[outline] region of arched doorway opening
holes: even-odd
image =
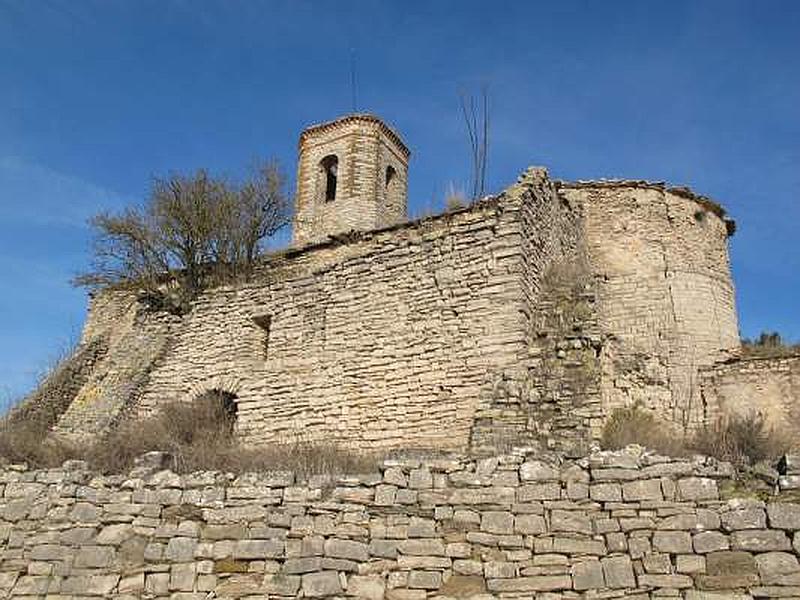
[[[220,389],[211,389],[196,396],[193,402],[194,406],[197,411],[197,417],[206,421],[203,425],[212,427],[217,426],[221,432],[228,434],[233,434],[236,425],[238,408],[237,403],[237,395]]]

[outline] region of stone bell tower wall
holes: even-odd
[[[409,152],[397,134],[376,117],[369,115],[351,115],[332,122],[308,128],[301,136],[299,146],[299,158],[293,242],[296,246],[325,241],[328,236],[353,230],[366,231],[393,225],[406,220],[407,204],[407,176]],[[323,160],[327,157],[336,157],[337,178],[335,199],[325,199],[326,184]]]
[[[616,406],[640,402],[671,421],[690,426],[701,422],[708,416],[699,391],[698,370],[739,351],[739,336],[727,242],[734,225],[717,205],[682,188],[666,188],[662,185],[642,182],[594,182],[561,185],[561,194],[582,203],[585,216],[584,227],[590,263],[597,285],[599,318],[604,332],[609,338],[604,349],[603,394],[607,413]]]

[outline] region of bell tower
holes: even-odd
[[[300,246],[325,241],[328,236],[353,230],[372,230],[405,221],[407,217],[407,172],[410,153],[398,134],[377,117],[369,114],[351,114],[333,121],[309,127],[300,135],[296,199],[293,227],[293,245]]]

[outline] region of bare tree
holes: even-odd
[[[468,95],[463,92],[459,95],[462,114],[466,124],[472,163],[472,201],[481,198],[485,193],[487,162],[489,142],[489,99],[488,86],[482,86],[479,98],[475,98],[472,94]]]
[[[255,263],[263,251],[263,242],[289,223],[290,203],[285,190],[286,178],[276,161],[265,161],[257,166],[245,181],[236,183],[212,177],[203,169],[189,175],[173,174],[166,178],[154,180],[150,194],[142,207],[131,207],[117,215],[102,212],[89,221],[95,233],[93,266],[74,280],[77,285],[100,287],[127,285],[137,287],[161,299],[167,296],[170,282],[177,284],[178,307],[184,309],[204,286],[251,276]]]

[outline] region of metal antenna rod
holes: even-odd
[[[353,47],[350,50],[351,91],[352,97],[352,112],[357,112],[357,97],[356,74],[355,51]]]

